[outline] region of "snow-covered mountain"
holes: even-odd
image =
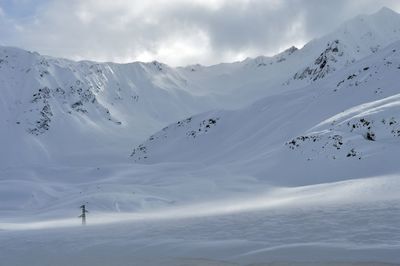
[[[254,219],[245,212],[283,207],[288,212],[292,206],[317,208],[308,212],[313,218],[326,211],[327,206],[340,209],[347,204],[357,206],[347,212],[349,217],[370,201],[380,206],[390,202],[382,217],[389,216],[388,210],[398,204],[400,164],[400,15],[386,7],[371,15],[361,15],[341,25],[336,31],[314,40],[301,48],[291,47],[276,56],[249,58],[241,62],[225,63],[211,66],[191,65],[186,67],[173,68],[159,62],[129,64],[74,62],[69,60],[53,58],[11,47],[0,47],[0,231],[74,224],[70,221],[20,224],[21,219],[35,216],[35,220],[75,215],[76,207],[85,201],[96,216],[98,225],[117,221],[153,221],[159,219],[209,217],[239,214],[239,219],[226,218],[232,232],[244,231],[242,222]],[[381,228],[393,228],[392,220],[379,229],[384,231],[375,239],[385,243],[395,243],[384,252],[399,250],[398,232],[389,233]],[[261,239],[249,237],[249,243],[239,243],[242,257],[252,256]],[[364,243],[366,251],[372,248],[360,239],[355,228],[353,235],[340,236],[328,235],[337,244],[344,239]],[[140,212],[139,215],[125,214],[122,218],[104,215],[104,212]],[[215,222],[200,221],[201,226],[191,224],[195,229],[202,228],[199,239],[205,236],[203,228]],[[188,250],[197,253],[198,238]],[[364,207],[371,214],[376,210],[370,206]],[[289,244],[277,239],[276,246]],[[277,222],[273,230],[280,230],[281,222]],[[307,243],[307,234],[298,237]],[[259,246],[259,253],[269,253]],[[265,222],[259,228],[270,228]],[[335,216],[339,224],[344,220]]]
[[[314,164],[308,161],[316,160],[323,172],[330,167],[351,162],[351,166],[346,167],[347,178],[359,177],[351,169],[366,175],[375,171],[400,171],[396,159],[399,154],[398,122],[400,118],[397,110],[399,93],[397,78],[400,72],[400,41],[391,45],[334,73],[328,77],[301,88],[263,99],[248,107],[232,111],[214,111],[188,118],[166,127],[133,150],[132,157],[136,162],[147,163],[156,163],[170,161],[203,161],[209,164],[229,163],[239,171],[244,168],[246,172],[261,176],[268,172],[275,172],[273,179],[290,178],[294,170],[283,167],[289,162],[295,168]],[[309,177],[321,175],[313,166],[306,173]],[[379,166],[381,159],[387,157],[384,170]],[[346,178],[344,175],[337,174],[337,178]],[[332,165],[332,160],[338,161]],[[270,166],[272,162],[277,165]]]
[[[187,82],[176,70],[158,62],[146,63],[134,63],[124,65],[109,63],[79,62],[50,58],[15,48],[3,47],[0,52],[1,100],[2,145],[9,152],[1,162],[4,167],[26,161],[44,162],[53,157],[83,153],[88,156],[87,151],[97,154],[98,150],[110,148],[121,154],[120,159],[125,157],[123,150],[127,145],[144,138],[151,132],[170,122],[211,107],[205,97],[200,96],[196,97],[187,91]]]
[[[259,57],[230,64],[222,64],[206,67],[197,65],[181,68],[172,68],[159,62],[122,64],[86,62],[76,62],[48,57],[14,48],[5,47],[1,48],[0,65],[1,86],[2,90],[1,101],[2,145],[9,153],[0,163],[5,166],[29,163],[76,161],[81,162],[88,157],[94,157],[105,162],[126,160],[126,155],[130,153],[129,147],[136,145],[153,133],[169,124],[199,113],[214,109],[233,109],[242,108],[261,98],[299,89],[354,63],[364,57],[377,52],[394,41],[400,39],[400,17],[394,11],[384,8],[375,14],[360,16],[342,25],[338,30],[319,39],[314,40],[301,49],[292,47],[273,57]]]

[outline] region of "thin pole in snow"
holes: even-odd
[[[88,213],[88,211],[86,209],[85,205],[81,205],[80,207],[82,211],[82,214],[78,217],[81,218],[82,218],[82,225],[86,225],[86,213]]]

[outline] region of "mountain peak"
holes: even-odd
[[[384,16],[391,15],[398,15],[400,14],[395,11],[389,8],[384,6],[385,7],[383,7],[374,14],[376,15],[380,15]]]

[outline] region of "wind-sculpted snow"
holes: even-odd
[[[201,204],[195,204],[158,210],[130,213],[101,213],[91,214],[88,225],[84,228],[79,225],[79,220],[69,219],[36,221],[16,220],[5,223],[0,222],[0,257],[5,265],[55,265],[101,265],[126,265],[127,261],[140,265],[211,265],[250,265],[254,263],[272,263],[269,265],[318,265],[347,266],[351,265],[370,266],[393,266],[399,263],[399,237],[400,231],[398,226],[399,212],[398,178],[386,176],[373,178],[296,188],[277,189],[268,194],[260,194],[239,198],[225,198],[225,201],[212,201],[206,200]]]

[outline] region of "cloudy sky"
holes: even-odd
[[[311,39],[322,35],[332,30],[345,20],[362,13],[373,13],[385,5],[400,13],[400,0],[227,0],[9,0],[0,0],[0,45],[16,46],[49,55],[74,59],[83,59],[122,62],[158,60],[175,66],[196,63],[211,64],[223,61],[228,62],[259,55],[272,55],[292,45],[301,46]]]

